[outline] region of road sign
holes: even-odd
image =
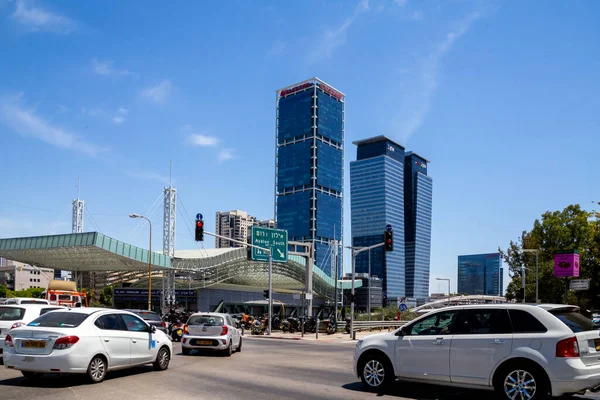
[[[300,300],[301,296],[299,293],[295,293],[294,295],[293,293],[293,299],[296,300]]]
[[[406,304],[405,303],[401,303],[399,308],[401,312],[404,312],[408,310],[408,308]]]
[[[574,279],[570,281],[570,289],[574,291],[585,290],[589,290],[590,286],[590,282],[589,279]]]
[[[288,232],[285,230],[280,230],[268,228],[256,227],[252,227],[251,232],[252,245],[261,247],[271,249],[272,253],[272,261],[275,262],[286,263],[288,260]],[[268,261],[268,253],[262,250],[253,247],[251,253],[251,259],[257,261]]]
[[[387,230],[385,231],[392,231],[392,226],[391,224],[387,224],[385,229]]]
[[[197,213],[196,218],[197,220],[201,220],[203,219],[203,215],[201,213]]]
[[[305,295],[305,299],[308,300],[312,300],[313,298],[313,294],[311,293],[306,293]]]

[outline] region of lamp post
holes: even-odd
[[[152,262],[152,224],[149,218],[139,214],[129,214],[129,218],[141,218],[147,220],[149,223],[150,232],[149,237],[149,245],[148,268],[148,303],[147,307],[150,312],[152,308],[151,305],[151,284]]]
[[[538,258],[539,250],[537,249],[523,249],[521,250],[525,253],[530,252],[528,253],[532,253],[534,252],[536,256],[536,294],[535,299],[537,305],[539,298],[539,284],[538,265]]]
[[[449,278],[436,278],[436,280],[441,281],[447,281],[448,283],[448,297],[450,297],[450,285],[451,283]]]

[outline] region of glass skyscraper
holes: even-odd
[[[406,270],[405,274],[406,284],[406,296],[421,299],[429,296],[431,237],[432,203],[432,178],[427,175],[427,166],[429,161],[412,152],[406,152],[404,163],[404,211]]]
[[[404,220],[404,165],[405,153],[404,147],[383,136],[379,136],[368,139],[354,142],[357,147],[357,160],[350,163],[351,220],[352,228],[352,247],[364,247],[381,243],[386,225],[392,225],[394,236],[394,248],[392,252],[384,252],[382,247],[371,250],[371,274],[383,279],[383,295],[390,300],[400,297],[406,296],[405,275]],[[356,273],[368,273],[369,265],[368,252],[362,252],[355,258]]]
[[[501,255],[498,253],[490,253],[488,254],[464,255],[458,256],[458,283],[457,288],[459,294],[478,295],[476,294],[497,296],[503,294],[503,272]]]
[[[331,268],[330,247],[333,240],[337,240],[340,247],[340,265],[342,265],[341,246],[343,236],[344,144],[344,94],[317,78],[313,78],[287,87],[277,91],[276,137],[275,210],[277,229],[287,229],[289,241],[309,241],[315,243],[315,264],[331,277],[334,273]],[[341,268],[337,270],[341,276]]]

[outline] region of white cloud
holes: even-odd
[[[406,5],[408,1],[406,0],[394,0],[394,1],[398,6],[402,7],[406,6]]]
[[[114,76],[123,75],[130,75],[130,72],[126,70],[118,70],[112,68],[113,62],[111,61],[101,61],[94,58],[92,61],[92,68],[94,72],[99,75],[116,75]]]
[[[312,52],[309,57],[309,61],[312,63],[325,59],[330,59],[336,49],[344,44],[346,40],[346,32],[354,22],[358,16],[370,10],[369,4],[369,0],[361,0],[355,8],[353,15],[347,18],[340,26],[335,29],[329,29],[323,33],[322,37],[317,40],[318,44],[316,48]]]
[[[271,47],[268,52],[267,55],[273,57],[282,55],[285,51],[287,47],[288,43],[286,41],[280,40],[276,40]]]
[[[169,182],[169,178],[160,174],[149,171],[144,171],[136,170],[134,171],[126,171],[127,175],[128,175],[133,178],[144,180],[148,180],[160,182],[165,184]]]
[[[125,118],[121,116],[116,116],[112,118],[113,123],[118,124],[120,124],[124,122],[125,120]]]
[[[128,113],[130,111],[126,108],[120,107],[118,110],[119,113],[123,115]]]
[[[76,134],[62,128],[54,126],[36,114],[35,111],[26,109],[19,104],[20,96],[15,99],[5,99],[0,101],[0,122],[21,135],[29,137],[33,137],[60,148],[68,149],[78,151],[94,157],[107,149],[88,142],[83,138]]]
[[[233,159],[234,157],[234,151],[235,150],[226,148],[221,150],[218,155],[218,161],[221,162],[222,162]]]
[[[126,118],[125,116],[128,114],[129,110],[125,108],[121,107],[117,110],[117,115],[113,116],[112,118],[112,122],[116,124],[120,124],[124,122],[125,122]]]
[[[405,86],[401,92],[398,116],[393,121],[393,130],[398,133],[400,143],[406,143],[411,136],[421,127],[430,108],[433,96],[438,86],[439,69],[444,57],[449,53],[454,45],[471,27],[475,22],[483,16],[482,12],[476,11],[468,16],[457,25],[455,29],[447,33],[442,41],[437,44],[431,53],[420,62],[418,74],[412,74],[404,81]]]
[[[24,0],[17,0],[15,10],[11,17],[30,31],[44,31],[58,33],[69,33],[77,29],[77,22],[66,17],[41,8],[34,6],[32,2]]]
[[[189,134],[188,137],[188,143],[198,146],[213,146],[217,145],[219,141],[217,137],[208,136],[200,134]]]
[[[163,104],[166,100],[170,94],[172,87],[170,80],[164,80],[156,85],[152,87],[141,92],[142,97],[147,99],[158,104]]]

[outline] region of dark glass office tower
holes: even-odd
[[[406,152],[404,166],[404,208],[406,268],[405,276],[406,296],[421,299],[429,296],[431,238],[432,203],[432,178],[427,175],[427,166],[429,161],[412,152]]]
[[[383,235],[387,224],[392,225],[394,236],[394,248],[392,252],[384,252],[382,247],[371,250],[371,274],[382,279],[383,295],[390,301],[395,301],[397,297],[406,296],[405,281],[404,212],[404,168],[405,148],[382,135],[371,138],[354,142],[357,147],[357,160],[350,163],[350,178],[352,245],[356,247],[366,247],[383,242]],[[368,251],[356,256],[355,267],[357,273],[369,273]]]
[[[310,241],[315,243],[315,262],[318,267],[331,277],[334,273],[331,268],[330,247],[333,240],[337,240],[340,246],[339,252],[339,266],[343,265],[341,247],[343,235],[344,145],[344,94],[317,78],[313,78],[282,89],[277,91],[276,166],[275,211],[277,228],[288,230],[289,241]],[[341,267],[337,269],[341,276]]]
[[[495,296],[502,295],[503,291],[503,276],[502,259],[500,253],[490,253],[486,254],[464,255],[458,256],[458,280],[457,289],[459,294],[478,295],[490,295]]]

